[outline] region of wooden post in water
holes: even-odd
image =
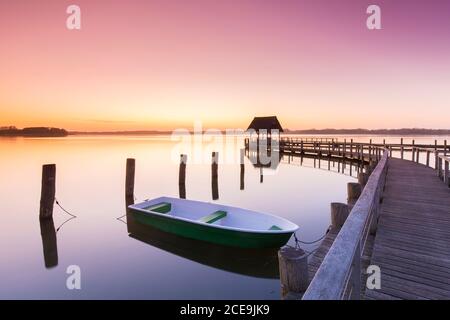
[[[358,175],[358,182],[362,187],[363,189],[366,184],[368,180],[368,176],[369,177],[367,173],[361,172]]]
[[[302,249],[289,246],[283,246],[278,252],[279,268],[281,287],[281,291],[283,299],[299,299],[306,290],[309,284],[307,256]]]
[[[125,196],[127,204],[127,206],[130,202],[134,204],[134,194],[135,174],[135,159],[129,158],[128,157],[126,164],[126,171],[125,192]]]
[[[339,203],[331,203],[331,225],[333,229],[338,230],[343,226],[350,212],[350,208],[347,204]]]
[[[186,179],[186,171],[187,155],[183,154],[181,154],[180,157],[179,176],[179,196],[181,199],[185,199],[186,197],[186,183],[185,185]]]
[[[212,177],[212,196],[213,200],[215,200],[219,199],[218,184],[218,164],[219,156],[218,152],[212,152],[212,163],[211,167]]]
[[[42,171],[41,191],[40,208],[40,213],[39,215],[40,219],[51,219],[52,217],[54,204],[55,200],[56,184],[56,164],[48,164],[43,166]]]
[[[353,157],[353,139],[351,139],[350,146],[350,157]]]
[[[402,137],[400,142],[401,146],[401,158],[403,161],[404,157],[404,148],[403,143],[403,139]]]
[[[45,267],[50,268],[54,267],[58,265],[58,257],[57,242],[56,231],[54,225],[52,217],[47,219],[40,219],[40,226],[44,257]]]
[[[435,170],[438,170],[439,160],[438,153],[435,149],[434,155],[435,153]]]
[[[245,172],[244,155],[244,151],[242,148],[240,151],[240,190],[244,190],[245,186],[245,179],[244,181],[245,176]]]
[[[353,205],[354,205],[360,196],[362,192],[362,188],[361,184],[351,182],[347,184],[348,204]]]

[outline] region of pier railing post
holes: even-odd
[[[40,213],[39,215],[40,219],[51,219],[52,217],[54,204],[55,200],[56,184],[56,164],[48,164],[43,166],[42,171],[41,191],[40,208]]]
[[[426,166],[429,167],[430,165],[430,152],[431,151],[427,150],[426,155]]]

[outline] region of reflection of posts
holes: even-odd
[[[135,203],[134,202],[134,194],[135,174],[135,159],[133,159],[129,158],[128,160],[127,158],[126,169],[125,194],[126,200],[127,205]]]
[[[186,197],[186,187],[185,183],[186,177],[186,169],[187,155],[181,154],[180,157],[179,176],[179,196],[181,199],[185,199]]]
[[[219,199],[218,182],[218,159],[219,155],[218,152],[212,152],[212,163],[211,167],[212,171],[212,199],[215,200]]]
[[[241,149],[240,152],[240,190],[244,190],[245,186],[244,178],[245,176],[245,165],[244,163],[245,149]]]
[[[50,268],[54,267],[58,265],[58,261],[57,242],[56,233],[53,221],[53,219],[40,219],[40,225],[42,241],[44,258],[46,268]]]
[[[56,186],[55,188],[56,174],[56,164],[43,165],[42,176],[41,196],[40,205],[40,216],[39,214],[40,219],[52,219],[53,210],[55,199],[55,192]]]

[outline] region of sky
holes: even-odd
[[[201,121],[205,128],[245,128],[254,116],[277,115],[283,126],[290,129],[331,128],[401,128],[405,127],[450,128],[450,1],[446,0],[210,0],[56,0],[52,1],[0,0],[0,125],[63,127],[70,130],[169,130],[179,128],[192,128],[194,121]],[[367,8],[372,3],[381,7],[382,30],[368,30],[366,26]],[[81,9],[81,30],[66,29],[67,7],[76,3]]]

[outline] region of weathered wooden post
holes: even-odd
[[[347,187],[348,203],[351,205],[355,204],[362,192],[362,188],[361,184],[351,182],[347,184]]]
[[[366,184],[368,180],[368,176],[369,177],[367,173],[361,172],[358,175],[358,182],[362,187],[363,189]]]
[[[186,197],[186,183],[185,185],[186,179],[186,171],[187,155],[183,154],[181,154],[180,157],[179,176],[179,196],[181,199],[185,199]]]
[[[128,204],[131,199],[133,203],[134,201],[134,194],[135,174],[135,159],[129,158],[128,157],[126,164],[126,170],[125,191],[125,196]]]
[[[350,146],[350,157],[353,157],[353,139],[351,139]]]
[[[404,157],[404,148],[403,143],[403,139],[402,137],[400,142],[401,146],[401,158],[403,161]]]
[[[213,200],[217,200],[219,198],[218,185],[218,166],[219,156],[218,152],[212,152],[212,162],[211,169],[212,175],[212,196]]]
[[[412,160],[414,163],[415,155],[415,140],[412,140],[412,148],[411,146],[412,154]]]
[[[447,154],[447,140],[444,140],[444,156],[448,155]]]
[[[44,260],[46,268],[50,268],[54,267],[58,265],[58,259],[57,240],[56,233],[52,217],[47,219],[40,219],[40,228],[43,248]]]
[[[331,225],[333,229],[338,230],[343,226],[350,212],[350,208],[347,204],[339,203],[331,203]]]
[[[278,252],[279,268],[281,287],[281,291],[283,299],[299,299],[306,290],[309,284],[307,256],[302,249],[289,246],[283,246]]]
[[[426,166],[429,167],[430,165],[430,152],[428,149],[426,152]]]
[[[54,204],[55,200],[56,184],[56,164],[48,164],[43,166],[42,171],[41,191],[40,208],[40,213],[39,215],[40,219],[51,219],[52,217]]]
[[[435,153],[435,170],[438,170],[439,160],[439,156],[438,151],[435,150],[434,155]]]
[[[444,168],[444,181],[447,186],[449,186],[450,185],[449,182],[449,163],[446,159],[445,161]]]
[[[244,154],[243,150],[241,148],[240,153],[240,190],[244,190],[245,186],[245,171]]]
[[[416,162],[419,163],[420,161],[420,148],[417,148],[416,151]]]

